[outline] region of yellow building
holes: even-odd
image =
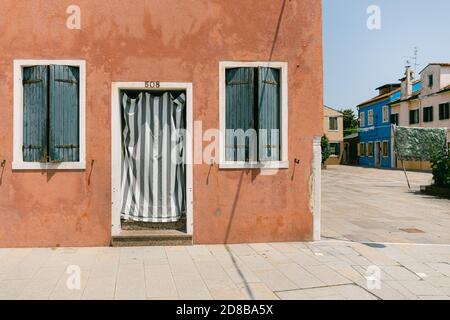
[[[344,135],[343,133],[344,129],[343,124],[343,114],[327,106],[324,106],[324,133],[329,140],[330,150],[330,158],[326,161],[325,165],[338,165],[342,162],[343,146]]]

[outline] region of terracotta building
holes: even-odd
[[[323,131],[321,2],[314,0],[228,0],[95,0],[3,0],[0,7],[0,46],[3,50],[0,59],[0,93],[3,98],[0,104],[0,247],[95,246],[106,246],[126,235],[137,240],[150,239],[154,230],[164,229],[168,238],[175,239],[181,234],[192,243],[228,243],[311,240],[320,238],[320,141]]]

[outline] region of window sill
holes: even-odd
[[[12,170],[86,170],[86,162],[72,162],[52,163],[48,163],[28,162],[12,162]]]
[[[278,162],[256,163],[232,162],[219,163],[219,167],[221,169],[263,169],[261,170],[268,169],[289,169],[289,161],[276,161]]]

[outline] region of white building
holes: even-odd
[[[401,98],[390,103],[391,109],[391,122],[400,126],[448,128],[448,141],[450,141],[450,63],[431,63],[420,72],[420,77],[421,89],[417,91],[413,92],[413,86],[416,82],[413,79],[413,75],[410,67],[407,67],[404,78],[400,79],[401,83]],[[409,169],[430,169],[430,162],[405,162],[405,167]],[[396,157],[393,157],[394,164],[396,164]],[[398,163],[396,167],[400,167]]]

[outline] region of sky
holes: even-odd
[[[351,108],[355,109],[358,104],[377,95],[375,88],[387,83],[394,83],[403,77],[408,58],[414,55],[414,48],[418,47],[418,73],[430,62],[450,62],[450,0],[440,0],[323,0],[323,20],[325,104],[336,109]],[[368,30],[367,21],[372,15],[367,13],[367,8],[372,5],[379,6],[381,19],[379,30]]]

